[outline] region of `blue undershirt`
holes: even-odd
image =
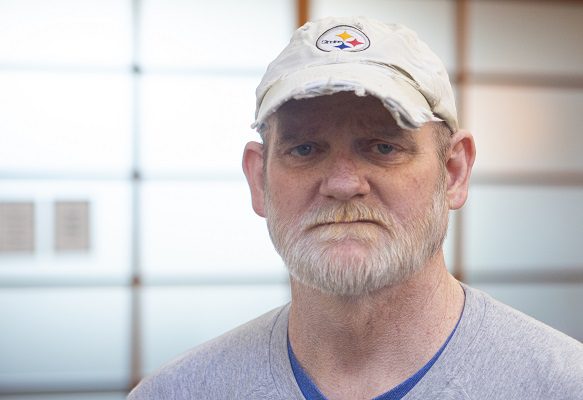
[[[401,400],[423,377],[427,373],[437,360],[444,350],[458,327],[461,315],[454,328],[444,343],[434,356],[419,370],[412,376],[389,391],[376,397],[371,400]],[[298,385],[306,400],[326,400],[326,398],[320,391],[315,384],[301,366],[294,353],[288,338],[287,345],[289,357],[294,375]]]

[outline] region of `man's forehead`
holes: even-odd
[[[337,126],[349,124],[368,133],[383,136],[398,136],[407,135],[411,132],[399,127],[391,114],[375,96],[358,96],[352,92],[343,92],[336,94],[298,100],[290,100],[280,107],[274,114],[271,123],[277,126],[277,131],[283,136],[316,132],[327,129],[332,129]]]

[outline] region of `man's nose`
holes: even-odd
[[[354,197],[363,196],[370,192],[370,187],[365,173],[365,169],[356,161],[349,157],[343,156],[339,156],[330,161],[326,167],[324,172],[324,176],[321,182],[320,189],[320,194],[324,196],[333,198],[337,200],[344,201],[350,200]]]

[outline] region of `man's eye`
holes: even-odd
[[[384,143],[379,143],[381,144],[377,144],[376,147],[379,153],[383,154],[387,154],[391,153],[394,149],[394,148],[392,145]]]
[[[310,155],[313,151],[313,146],[309,144],[304,144],[297,146],[292,150],[292,154],[302,156],[306,156]]]

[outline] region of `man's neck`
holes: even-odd
[[[463,309],[464,297],[463,290],[459,284],[446,270],[441,252],[423,270],[406,282],[397,286],[384,288],[370,295],[349,298],[327,295],[292,280],[292,301],[289,323],[289,338],[294,352],[302,366],[329,399],[369,399],[385,392],[408,378],[427,363],[443,344],[455,326]]]

